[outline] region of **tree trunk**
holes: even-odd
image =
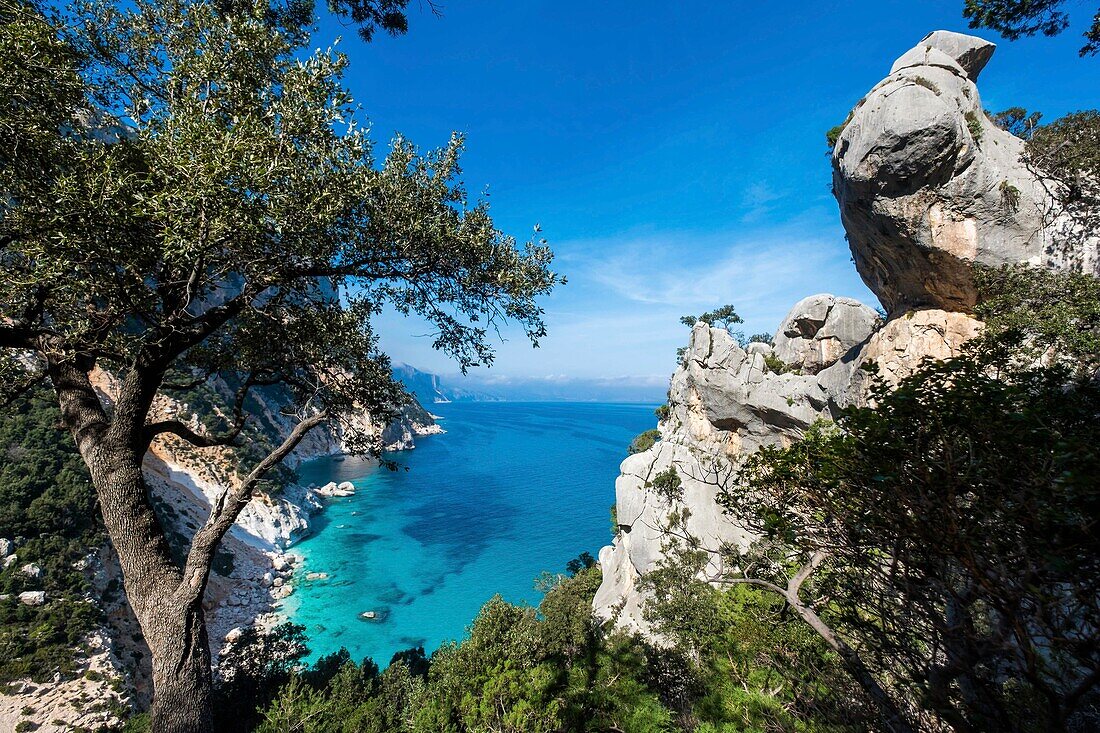
[[[136,615],[152,657],[153,681],[152,730],[156,733],[209,733],[212,727],[212,683],[207,632],[201,603],[205,587],[205,574],[197,584],[184,584],[182,570],[173,558],[164,531],[152,507],[142,468],[145,446],[132,430],[119,430],[117,421],[109,421],[85,370],[68,363],[51,364],[50,373],[67,428],[71,431],[96,489],[106,530],[119,558],[127,597]]]
[[[142,621],[143,632],[152,655],[154,695],[151,712],[152,730],[157,733],[209,733],[212,728],[212,685],[209,649],[204,616],[200,601],[181,608],[175,599],[166,599],[147,610],[147,620]]]
[[[102,514],[111,540],[118,554],[128,599],[138,620],[152,657],[153,683],[152,730],[156,733],[208,733],[212,726],[212,684],[208,638],[202,604],[203,588],[196,590],[182,583],[182,573],[172,559],[160,525],[147,499],[148,491],[140,465],[133,456],[119,456],[116,448],[112,455],[91,462],[93,482],[100,497]]]
[[[90,473],[108,534],[118,556],[126,591],[152,656],[153,684],[152,726],[154,733],[206,733],[212,729],[213,692],[209,646],[202,603],[216,547],[248,501],[257,482],[292,451],[309,431],[330,417],[325,409],[299,422],[282,443],[255,466],[239,483],[226,489],[216,501],[205,524],[195,532],[184,563],[174,558],[165,532],[153,508],[141,466],[150,441],[146,421],[164,368],[135,366],[122,381],[115,399],[113,416],[109,419],[89,376],[95,364],[92,359],[78,357],[70,361],[48,360],[48,368],[65,422]]]

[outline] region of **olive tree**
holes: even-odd
[[[44,381],[52,386],[65,423],[89,469],[105,525],[121,563],[126,590],[153,657],[153,727],[159,731],[206,731],[211,723],[211,671],[202,600],[218,544],[261,482],[318,425],[338,423],[358,451],[378,448],[348,417],[365,411],[384,417],[403,397],[371,325],[384,305],[423,318],[434,327],[434,344],[464,368],[493,361],[492,335],[503,321],[516,322],[536,345],[545,328],[536,299],[558,283],[545,242],[518,243],[497,229],[484,202],[469,201],[459,177],[460,138],[425,154],[400,137],[379,156],[341,79],[349,61],[335,47],[309,52],[312,4],[201,0],[82,1],[61,13],[31,0],[0,0],[0,137],[0,367],[8,393]],[[290,428],[255,460],[244,460],[180,559],[175,559],[152,503],[141,463],[154,440],[169,434],[198,450],[239,445],[248,433],[250,397],[260,388],[282,390]],[[225,405],[214,408],[224,431],[157,414],[153,405],[193,387],[216,383],[231,390]]]

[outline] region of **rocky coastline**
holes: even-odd
[[[87,557],[84,570],[93,589],[87,602],[101,604],[106,622],[86,640],[77,660],[81,671],[74,679],[36,683],[30,680],[16,681],[0,694],[0,730],[12,730],[25,721],[41,733],[118,727],[133,708],[146,706],[151,696],[148,652],[123,591],[117,559],[108,544]],[[323,511],[327,501],[354,493],[350,483],[320,486],[288,485],[276,492],[254,496],[225,538],[203,602],[216,670],[218,655],[248,626],[272,627],[284,620],[282,602],[295,592],[294,579],[302,570],[302,557],[291,550],[294,544],[309,535],[311,518]],[[206,520],[212,502],[233,479],[234,460],[225,450],[196,451],[171,438],[155,441],[144,463],[146,478],[159,516],[183,542]],[[390,424],[376,427],[368,414],[360,416],[363,426],[378,433],[387,451],[413,450],[419,438],[446,432],[425,409],[415,402],[408,404]],[[318,429],[290,458],[291,465],[346,452],[338,430]],[[108,396],[114,387],[109,375],[102,375],[97,386]],[[264,405],[267,418],[278,414],[277,400],[269,398]],[[185,404],[161,404],[164,413],[181,414]],[[5,547],[11,554],[17,556],[17,548]]]

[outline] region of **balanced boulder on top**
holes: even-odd
[[[945,31],[932,32],[895,62],[890,73],[855,107],[833,149],[834,187],[857,270],[891,315],[922,308],[969,312],[977,300],[969,262],[992,266],[1021,262],[1052,267],[1079,266],[1096,273],[1096,256],[1062,251],[1065,222],[1059,221],[1048,181],[1023,162],[1024,142],[993,124],[986,115],[975,82],[996,47],[983,39]],[[1095,243],[1085,249],[1095,253]]]

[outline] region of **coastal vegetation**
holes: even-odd
[[[851,687],[830,652],[766,593],[745,587],[723,592],[697,580],[679,564],[654,575],[650,581],[659,594],[652,615],[675,643],[659,647],[627,634],[602,632],[592,613],[592,600],[601,580],[601,569],[581,557],[565,572],[541,579],[546,594],[537,609],[508,603],[497,597],[485,604],[463,641],[447,644],[427,658],[420,648],[397,654],[383,671],[373,660],[354,661],[345,649],[324,657],[305,669],[296,665],[307,652],[301,628],[288,625],[240,639],[229,654],[218,698],[237,704],[220,729],[229,732],[294,733],[432,731],[627,731],[643,733],[683,730],[711,731],[772,730],[829,731],[852,730],[859,717],[841,695]],[[146,719],[132,720],[129,733],[145,730]]]
[[[628,448],[628,453],[633,454],[643,452],[651,448],[660,438],[660,431],[656,429],[650,429],[636,436]]]
[[[643,484],[671,505],[659,566],[639,579],[647,594],[646,617],[665,639],[677,640],[696,659],[731,626],[754,640],[765,617],[743,614],[727,622],[708,601],[746,588],[770,597],[791,623],[816,640],[818,658],[793,660],[787,671],[804,671],[811,690],[799,690],[783,709],[790,714],[808,700],[820,712],[839,694],[844,713],[830,721],[856,729],[1013,731],[1086,730],[1100,711],[1100,661],[1095,630],[1100,619],[1100,571],[1095,526],[1100,507],[1097,419],[1100,409],[1095,376],[1100,362],[1100,281],[1092,274],[1019,265],[971,265],[967,276],[978,294],[972,310],[983,326],[950,357],[919,360],[912,372],[890,382],[876,373],[876,362],[864,363],[871,384],[865,399],[806,429],[798,440],[763,446],[743,461],[706,474],[726,511],[755,540],[711,546],[689,531],[690,511],[665,489],[692,465],[671,467]],[[997,116],[1003,121],[1024,120],[1023,129],[1059,153],[1048,175],[1063,183],[1056,195],[1087,204],[1063,210],[1073,224],[1055,237],[1070,252],[1097,230],[1086,216],[1095,212],[1093,150],[1097,136],[1079,132],[1092,115],[1072,114],[1064,124],[1031,130],[1038,117],[1021,112]],[[782,703],[784,690],[776,687],[767,702]],[[797,730],[800,722],[785,720],[776,729]],[[1037,156],[1037,146],[1029,142],[1026,155]]]
[[[0,538],[12,545],[6,550],[16,558],[0,575],[0,685],[24,678],[44,682],[58,676],[69,677],[78,670],[77,659],[89,633],[100,622],[101,608],[88,597],[91,589],[83,569],[103,542],[103,529],[97,511],[95,494],[83,462],[60,428],[60,413],[50,393],[39,387],[0,410]],[[49,604],[29,605],[19,602],[20,592],[44,592]]]
[[[1096,715],[1100,666],[1093,629],[1100,620],[1100,553],[1094,525],[1100,513],[1099,396],[1094,379],[1100,330],[1100,282],[1088,275],[1039,272],[1022,265],[979,270],[985,331],[957,359],[927,362],[895,386],[879,381],[871,391],[870,406],[849,408],[834,422],[818,422],[794,445],[761,448],[719,487],[719,502],[759,539],[746,551],[727,546],[725,567],[741,569],[712,579],[726,586],[748,585],[770,591],[819,635],[891,730],[925,730],[941,725],[974,730],[1058,730]],[[690,537],[681,552],[697,576],[708,553],[692,561]]]

